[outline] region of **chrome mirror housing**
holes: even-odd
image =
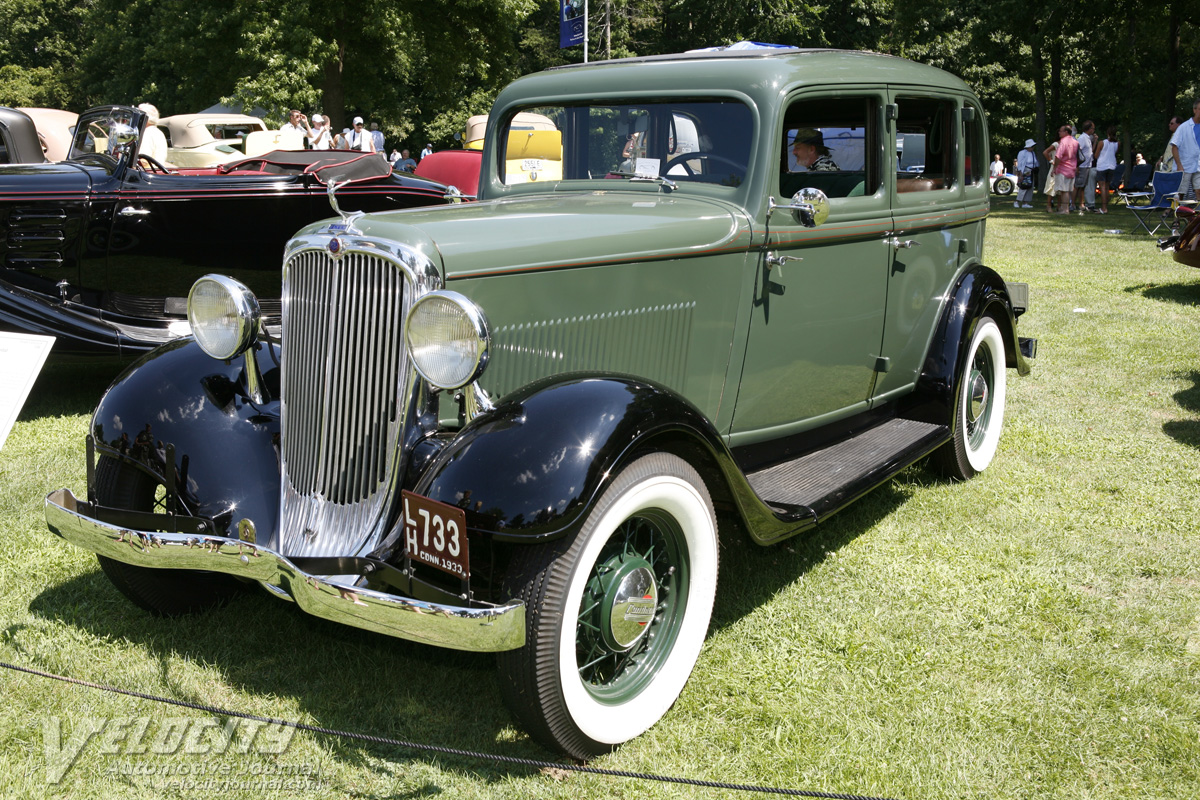
[[[828,198],[824,192],[812,187],[805,187],[792,196],[790,204],[777,204],[772,196],[768,198],[768,218],[776,210],[789,210],[794,212],[800,222],[807,227],[815,227],[824,223],[829,215],[830,207]]]

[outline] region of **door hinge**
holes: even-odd
[[[884,373],[888,372],[890,364],[890,357],[880,357],[875,358],[875,364],[874,371],[878,373]]]

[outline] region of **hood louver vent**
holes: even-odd
[[[67,232],[68,214],[64,208],[17,208],[10,213],[7,221],[5,266],[10,268],[31,269],[60,267],[64,263],[67,244]]]

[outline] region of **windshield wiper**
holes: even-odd
[[[660,175],[653,175],[645,173],[613,171],[607,174],[630,179],[635,180],[651,181],[657,183],[665,188],[669,191],[673,191],[677,189],[677,183],[666,178]]]

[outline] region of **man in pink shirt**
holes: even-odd
[[[1074,190],[1074,181],[1078,166],[1078,159],[1079,143],[1072,135],[1070,126],[1060,126],[1058,147],[1056,152],[1055,179],[1054,191],[1058,198],[1058,214],[1068,214],[1071,195]]]

